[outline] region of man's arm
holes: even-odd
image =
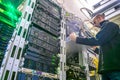
[[[108,42],[113,39],[116,34],[118,34],[119,30],[119,26],[117,24],[110,22],[96,35],[96,38],[92,37],[93,38],[83,38],[77,37],[76,39],[76,43],[87,45],[94,46],[102,45]]]

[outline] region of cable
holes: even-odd
[[[81,8],[80,10],[89,20],[89,17],[85,14],[83,10],[86,10],[90,17],[92,18],[92,16],[93,12],[90,10],[84,7],[85,8]]]

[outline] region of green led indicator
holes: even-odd
[[[55,65],[54,61],[53,63],[52,61],[52,65]]]
[[[17,21],[18,20],[17,16],[14,16],[16,15],[10,12],[7,12],[7,16],[8,14],[10,18],[11,16],[11,18],[16,20]]]
[[[56,56],[52,56],[52,58],[56,58]]]
[[[6,3],[0,2],[0,21],[1,21],[8,24],[13,27],[17,26],[16,25],[16,21],[17,23],[20,16],[21,16],[21,12],[19,11],[9,2]]]
[[[2,38],[2,40],[6,40],[6,38]]]
[[[17,17],[15,11],[16,9],[10,4],[6,6],[10,7],[7,9],[8,13],[8,15],[10,15],[13,19],[17,20]]]
[[[55,59],[52,59],[52,62],[55,62]]]
[[[4,12],[4,10],[0,8],[0,12]]]

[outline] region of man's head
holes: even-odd
[[[100,27],[100,22],[104,21],[105,19],[105,15],[103,14],[98,14],[94,17],[93,18],[93,23],[96,27]]]

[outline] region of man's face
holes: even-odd
[[[96,27],[100,27],[100,21],[99,17],[96,17],[93,21],[94,26]]]

